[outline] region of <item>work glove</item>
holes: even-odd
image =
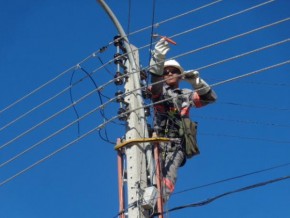
[[[189,82],[199,95],[203,95],[209,92],[211,88],[200,76],[198,71],[192,70],[187,70],[189,71],[184,71],[183,79],[188,82]]]
[[[163,38],[161,38],[156,44],[152,53],[152,56],[150,62],[150,71],[151,73],[156,75],[161,76],[163,75],[163,71],[164,65],[165,57],[167,53],[170,49],[168,42]]]

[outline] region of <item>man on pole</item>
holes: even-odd
[[[170,143],[160,143],[160,146],[162,162],[161,166],[163,178],[163,200],[166,202],[174,190],[177,177],[177,172],[178,168],[184,165],[187,159],[199,153],[196,141],[196,124],[189,121],[189,112],[191,107],[199,108],[214,102],[217,98],[216,94],[212,89],[200,76],[198,71],[191,70],[186,72],[177,61],[172,59],[165,61],[166,55],[170,48],[168,42],[165,38],[161,38],[157,43],[152,53],[152,57],[150,61],[150,68],[152,87],[151,86],[152,100],[154,104],[154,130],[158,137],[165,137],[173,139]],[[193,90],[187,89],[180,89],[179,84],[181,80],[189,82],[192,86]]]

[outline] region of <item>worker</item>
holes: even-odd
[[[150,70],[152,86],[150,87],[152,95],[152,101],[154,103],[154,130],[158,137],[165,137],[175,139],[170,142],[163,142],[159,144],[162,160],[161,165],[163,180],[163,201],[167,202],[174,189],[177,178],[177,169],[185,164],[187,155],[185,145],[185,137],[180,135],[181,124],[180,120],[185,117],[189,118],[189,111],[191,107],[199,108],[215,101],[217,97],[215,92],[212,89],[200,76],[198,71],[192,70],[186,72],[176,60],[165,60],[166,54],[171,49],[165,38],[161,38],[155,45],[150,62]],[[180,89],[179,84],[181,80],[188,82],[192,85],[193,90],[189,89]],[[195,148],[195,154],[200,153],[196,143]]]

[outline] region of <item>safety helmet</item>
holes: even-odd
[[[164,68],[169,67],[174,67],[180,70],[181,74],[185,71],[184,70],[181,66],[176,60],[172,59],[170,60],[168,60],[164,62]]]

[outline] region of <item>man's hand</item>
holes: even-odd
[[[210,86],[201,78],[198,71],[193,70],[189,70],[184,72],[184,80],[190,83],[197,92],[197,93],[201,95],[205,94],[210,90]]]
[[[194,70],[187,70],[189,71],[184,71],[183,79],[186,80],[188,80],[189,83],[189,80],[193,80],[197,78],[198,76],[199,78],[199,72]]]
[[[163,38],[162,38],[156,43],[155,48],[153,52],[153,56],[157,59],[163,59],[163,62],[167,53],[170,49],[168,42]]]
[[[152,53],[152,57],[150,61],[150,72],[156,75],[161,76],[163,75],[163,68],[166,54],[170,49],[168,42],[163,38],[161,38],[156,44]]]

